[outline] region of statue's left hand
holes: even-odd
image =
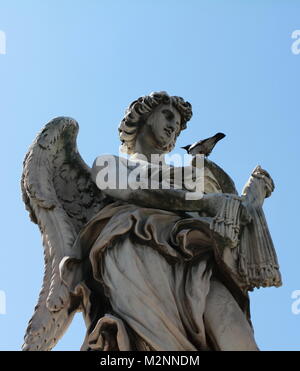
[[[253,176],[264,180],[266,189],[266,198],[270,196],[274,190],[275,189],[275,185],[273,180],[269,173],[265,170],[263,169],[259,166],[257,166],[253,173]]]

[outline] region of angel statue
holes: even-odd
[[[66,331],[76,312],[82,312],[87,329],[81,350],[106,351],[146,350],[165,351],[238,350],[258,350],[250,318],[248,293],[255,288],[281,285],[281,277],[276,254],[262,208],[264,200],[274,191],[274,184],[269,174],[259,166],[255,168],[240,197],[232,180],[219,166],[205,158],[203,162],[204,186],[202,197],[190,197],[194,191],[177,182],[176,176],[184,167],[167,164],[164,157],[175,147],[176,140],[192,116],[192,106],[182,98],[169,95],[165,92],[155,92],[131,102],[119,127],[122,151],[128,155],[112,156],[110,162],[105,155],[99,156],[91,168],[86,165],[78,152],[76,144],[78,125],[74,119],[63,117],[54,118],[40,132],[27,153],[21,182],[24,202],[33,222],[38,224],[42,237],[45,261],[44,279],[37,306],[27,328],[23,350],[51,350]],[[119,183],[132,177],[139,164],[144,170],[152,166],[158,175],[158,187],[121,187]],[[105,170],[107,177],[118,174],[114,186],[104,186],[100,179]],[[171,178],[170,187],[161,187],[166,169],[170,170]],[[194,169],[198,167],[196,160],[184,168]],[[150,185],[146,177],[138,179],[142,185]]]

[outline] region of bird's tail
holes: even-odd
[[[226,137],[227,136],[223,133],[218,133],[213,137],[216,139],[216,143],[217,142],[222,139]]]
[[[180,147],[183,149],[187,151],[189,150],[190,146],[191,145],[186,145],[188,146]]]

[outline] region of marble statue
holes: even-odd
[[[44,248],[45,266],[44,279],[38,302],[26,332],[23,350],[51,350],[63,335],[76,312],[82,312],[87,329],[81,350],[107,351],[114,350],[200,351],[205,350],[258,350],[250,318],[248,292],[259,287],[281,286],[281,278],[276,254],[262,208],[264,200],[274,191],[274,184],[269,174],[259,166],[255,168],[240,197],[232,180],[220,167],[208,159],[204,159],[204,187],[202,197],[188,197],[194,192],[175,181],[175,175],[184,168],[167,165],[163,157],[172,150],[181,131],[185,129],[192,115],[192,106],[180,97],[170,96],[165,92],[158,92],[139,98],[129,106],[119,127],[122,149],[129,157],[112,156],[114,161],[101,161],[101,155],[90,169],[78,153],[76,143],[78,124],[71,118],[59,117],[49,122],[36,137],[25,158],[21,184],[24,202],[33,222],[39,225]],[[120,174],[128,180],[138,165],[146,167],[152,164],[160,176],[158,183],[162,184],[165,168],[171,170],[171,187],[120,187]],[[98,176],[105,169],[108,175],[119,174],[114,187],[101,187]],[[198,166],[195,157],[189,167],[194,170]],[[155,155],[159,155],[159,162],[155,163]],[[148,185],[147,179],[138,179]]]

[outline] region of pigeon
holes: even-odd
[[[186,150],[188,154],[194,156],[199,154],[203,154],[204,156],[208,157],[217,143],[219,141],[225,137],[226,135],[222,133],[218,133],[212,137],[202,140],[199,141],[191,145],[187,145],[187,146],[181,148]]]

